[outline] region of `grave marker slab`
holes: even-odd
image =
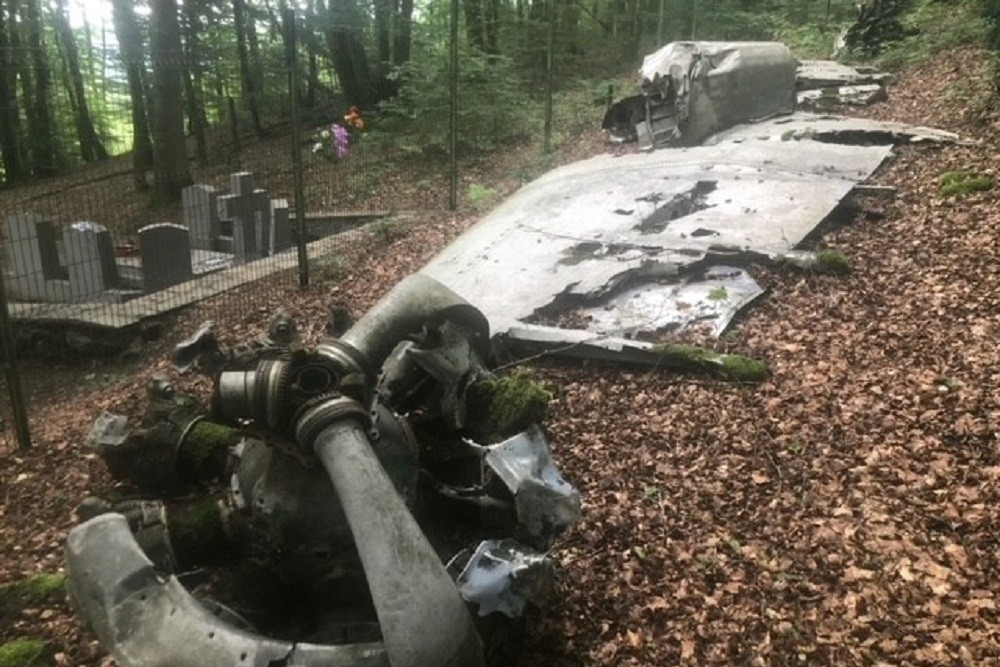
[[[64,229],[63,237],[70,292],[73,299],[78,301],[101,300],[109,290],[120,289],[120,282],[115,261],[114,244],[111,234],[107,229],[97,223],[84,221],[74,223]]]
[[[155,292],[191,279],[193,272],[189,230],[183,226],[169,223],[148,225],[138,231],[143,283],[143,290],[147,293]]]
[[[263,191],[254,191],[253,186],[253,175],[249,172],[238,172],[230,175],[231,194],[219,198],[223,217],[232,221],[232,252],[239,262],[259,257],[267,252],[260,242],[268,236],[262,236],[265,226],[269,227],[269,205]]]
[[[290,222],[289,205],[287,199],[270,199],[271,225],[271,230],[270,247],[273,253],[278,253],[283,251],[292,246],[292,242]]]
[[[220,208],[218,191],[213,187],[204,185],[192,185],[183,189],[182,194],[184,222],[189,231],[192,247],[205,250],[215,250],[215,240],[222,234],[222,229],[219,212]]]
[[[67,294],[66,274],[60,265],[57,244],[57,230],[55,224],[45,217],[32,212],[26,212],[9,217],[5,222],[5,256],[8,273],[6,277],[12,298],[27,300],[44,300],[64,298]],[[55,284],[51,281],[63,281],[63,284]]]

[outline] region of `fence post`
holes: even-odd
[[[659,0],[657,24],[657,39],[654,51],[660,49],[663,45],[663,35],[665,15],[665,6],[666,0]]]
[[[458,144],[457,140],[458,132],[458,69],[459,65],[458,50],[458,36],[459,4],[458,0],[451,0],[450,33],[450,93],[449,126],[450,183],[449,198],[449,209],[453,211],[457,209],[458,192],[458,167],[457,152]]]
[[[554,1],[550,0],[548,4],[548,31],[546,43],[546,73],[544,119],[544,138],[543,149],[546,154],[552,151],[551,141],[553,117],[553,85],[554,53],[556,13],[554,7]]]
[[[309,285],[309,272],[306,239],[307,232],[305,218],[304,176],[301,146],[301,135],[298,92],[299,88],[299,69],[296,55],[297,45],[297,35],[294,9],[286,6],[282,11],[285,28],[286,62],[288,69],[288,83],[291,120],[291,147],[293,167],[293,181],[295,216],[297,235],[297,257],[299,282],[301,288]]]
[[[698,0],[693,0],[692,16],[691,23],[691,35],[690,39],[693,41],[696,40],[697,23],[698,5]]]
[[[9,396],[17,441],[19,449],[26,450],[31,448],[31,438],[26,405],[24,399],[16,357],[16,346],[11,323],[5,286],[2,276],[4,272],[4,267],[0,266],[0,349],[7,391]]]

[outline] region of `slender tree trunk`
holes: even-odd
[[[250,64],[250,57],[248,48],[246,6],[245,0],[232,0],[235,27],[237,42],[237,54],[239,63],[243,101],[250,113],[253,127],[258,134],[262,134],[263,132],[258,105],[254,78]]]
[[[31,67],[34,78],[32,89],[33,99],[27,97],[30,111],[28,115],[33,170],[37,176],[49,176],[58,172],[59,162],[50,104],[51,72],[43,38],[41,15],[40,0],[28,0],[25,17],[28,31],[28,46],[31,56]]]
[[[484,8],[486,13],[485,22],[485,49],[487,53],[494,55],[499,55],[499,10],[500,0],[485,0]]]
[[[75,117],[81,157],[85,162],[89,162],[106,159],[108,154],[95,129],[88,106],[78,50],[73,32],[68,19],[65,0],[56,0],[56,5],[52,15],[54,26],[61,42],[68,71],[68,81],[75,107]]]
[[[396,19],[396,36],[395,34],[394,62],[397,66],[409,62],[411,54],[412,40],[412,16],[414,7],[413,0],[400,0],[400,5],[399,12]]]
[[[26,175],[22,158],[20,114],[17,99],[16,90],[17,64],[8,34],[8,26],[13,24],[7,20],[7,3],[0,0],[0,156],[2,156],[5,182],[9,183],[23,180]]]
[[[313,28],[315,24],[317,15],[316,6],[316,0],[307,0],[305,14],[304,28],[301,32],[302,41],[305,45],[308,56],[308,62],[306,78],[306,90],[305,103],[307,107],[312,108],[316,106],[319,82],[318,52],[316,34]]]
[[[485,30],[483,18],[483,9],[482,0],[463,0],[465,13],[467,36],[470,45],[481,51],[486,52]]]
[[[153,148],[150,136],[150,125],[146,102],[145,87],[146,74],[143,62],[143,48],[142,35],[133,10],[133,3],[128,0],[113,0],[113,18],[115,31],[127,79],[131,104],[131,115],[133,135],[132,150],[135,173],[134,180],[137,189],[144,189],[148,187],[144,173],[153,166]]]
[[[154,135],[155,176],[154,189],[154,203],[161,203],[179,199],[182,188],[193,183],[188,165],[184,133],[183,68],[181,61],[183,53],[176,0],[151,0],[150,36],[151,56],[153,68],[154,92],[157,107]]]
[[[374,12],[376,33],[377,53],[377,58],[380,69],[387,63],[392,62],[391,45],[391,0],[374,0]]]
[[[266,91],[264,85],[264,75],[259,38],[257,30],[257,23],[253,4],[246,4],[245,11],[247,34],[247,40],[249,55],[250,72],[253,79],[255,92],[257,96],[258,108],[266,99]]]
[[[199,15],[200,3],[195,0],[186,0],[183,6],[184,18],[185,74],[184,79],[188,118],[191,131],[195,139],[196,158],[201,165],[208,164],[208,156],[206,136],[207,121],[202,90],[202,57],[199,36],[202,27]]]

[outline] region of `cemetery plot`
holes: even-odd
[[[112,232],[96,222],[82,221],[64,225],[35,212],[24,212],[9,217],[4,223],[6,271],[3,277],[11,300],[26,302],[69,303],[120,303],[136,297],[157,292],[215,271],[277,254],[292,247],[289,210],[287,199],[271,199],[263,189],[255,188],[251,172],[240,172],[230,175],[230,194],[221,194],[212,186],[192,185],[183,191],[183,224],[163,223],[147,225],[138,231],[137,252],[118,257]]]

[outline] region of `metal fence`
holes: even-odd
[[[216,319],[235,321],[276,303],[291,285],[307,281],[310,264],[340,253],[340,231],[407,207],[409,213],[447,210],[475,198],[461,189],[457,175],[458,157],[535,134],[547,150],[594,125],[594,110],[613,93],[594,73],[593,62],[629,62],[673,39],[771,38],[775,33],[759,13],[825,29],[853,12],[853,0],[801,0],[750,2],[754,9],[721,15],[715,0],[621,2],[611,18],[589,15],[577,4],[532,5],[525,14],[509,15],[498,35],[505,55],[472,48],[467,15],[454,3],[429,7],[418,53],[399,75],[380,80],[396,93],[389,102],[352,111],[333,65],[316,59],[316,31],[303,32],[304,17],[281,16],[281,34],[261,35],[254,67],[240,67],[231,52],[214,54],[211,64],[179,55],[166,63],[182,74],[185,127],[180,147],[187,169],[181,198],[165,200],[156,196],[157,175],[148,131],[165,111],[157,107],[151,70],[165,62],[147,57],[130,61],[126,50],[105,35],[77,37],[72,48],[57,26],[40,31],[37,42],[0,44],[0,72],[10,94],[0,101],[0,118],[20,145],[4,143],[4,187],[0,188],[0,239],[6,318],[0,325],[6,374],[0,392],[2,436],[25,430],[24,401],[17,380],[17,357],[40,349],[73,350],[65,338],[74,326],[121,330],[222,293],[239,296],[216,300]],[[379,40],[371,26],[331,26],[344,44],[373,46]],[[577,100],[553,110],[553,95]],[[608,67],[609,80],[622,71]]]

